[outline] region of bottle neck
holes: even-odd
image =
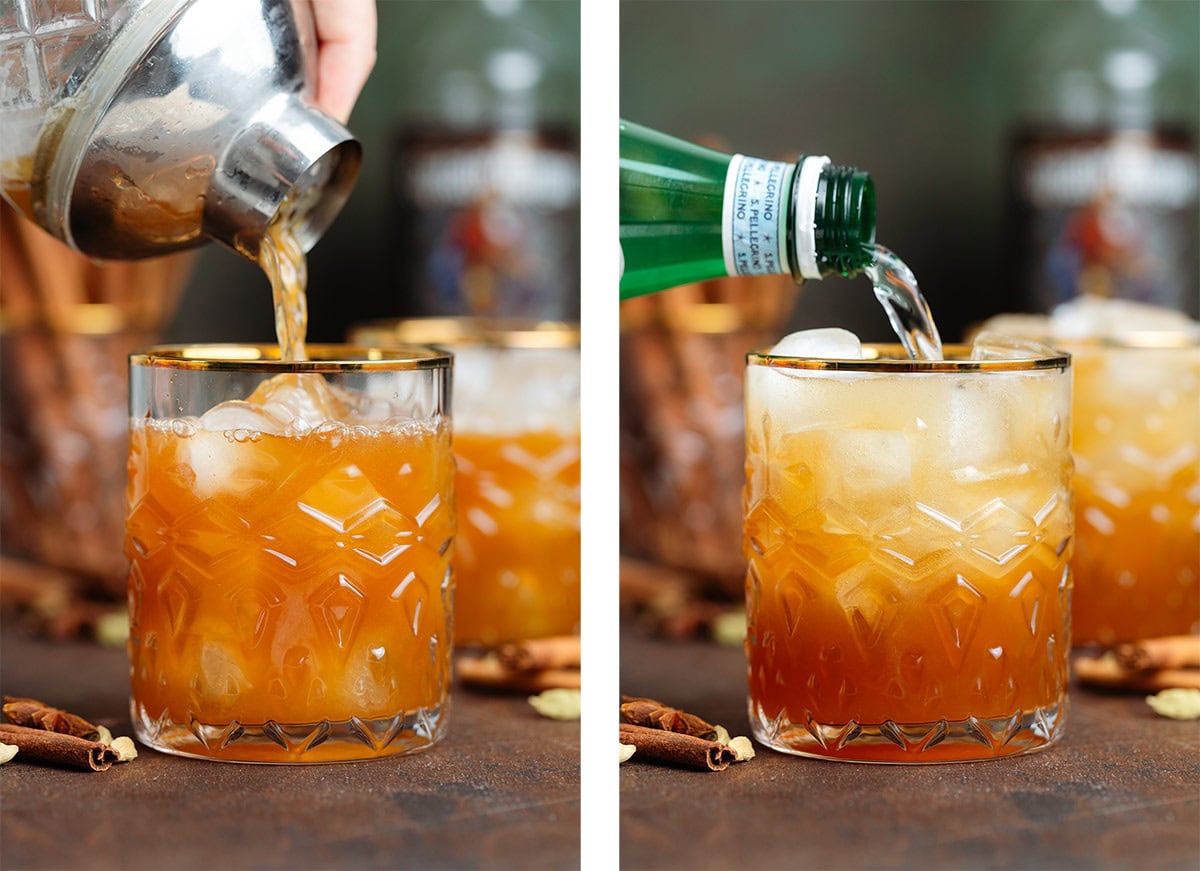
[[[805,156],[794,164],[756,159],[735,153],[728,166],[723,202],[722,239],[726,271],[731,276],[791,273],[796,280],[819,279],[831,273],[854,274],[869,265],[874,259],[875,208],[873,183],[870,176],[851,167],[833,165],[827,157]]]
[[[875,196],[873,180],[868,174],[851,167],[826,163],[817,180],[814,200],[813,229],[816,266],[822,275],[835,272],[844,275],[857,274],[875,260]]]
[[[819,196],[825,171],[831,165],[829,157],[819,156],[804,156],[797,162],[794,185],[792,221],[789,228],[790,248],[792,252],[792,272],[797,281],[823,278],[826,271],[821,268],[818,250],[818,222]]]

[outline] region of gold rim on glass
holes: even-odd
[[[373,321],[352,327],[348,338],[354,344],[389,348],[409,344],[434,345],[463,345],[523,349],[578,348],[580,343],[580,329],[577,323],[523,319],[460,317],[431,317]]]
[[[1049,356],[1004,359],[970,360],[971,345],[947,345],[942,349],[946,359],[938,361],[910,359],[900,344],[863,344],[864,359],[826,359],[771,355],[764,351],[747,353],[747,364],[801,370],[828,370],[885,373],[913,372],[918,373],[953,373],[1025,371],[1068,368],[1071,354],[1059,353]]]
[[[276,345],[198,344],[153,347],[129,356],[131,365],[192,370],[258,371],[269,372],[315,372],[324,373],[358,371],[398,371],[449,368],[453,354],[426,346],[406,345],[386,349],[333,344],[306,345],[307,361],[282,361]]]

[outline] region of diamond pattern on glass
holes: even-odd
[[[448,576],[453,527],[449,437],[444,431],[414,440],[410,434],[347,441],[332,458],[299,439],[271,449],[291,471],[267,490],[245,489],[245,478],[196,482],[175,474],[150,497],[146,489],[131,490],[129,535],[132,576],[143,578],[140,637],[135,631],[131,648],[140,735],[165,748],[232,759],[286,761],[346,759],[414,749],[434,741],[446,692],[448,615],[443,612],[442,579]],[[131,465],[146,473],[149,460],[172,456],[196,443],[158,429],[133,442]],[[366,741],[349,724],[357,716],[373,737]],[[247,454],[242,471],[265,466]],[[433,670],[422,661],[434,649]],[[401,483],[396,469],[410,469]]]
[[[197,599],[197,594],[193,586],[193,582],[177,570],[170,570],[159,583],[157,589],[157,596],[166,616],[166,627],[173,637],[177,638],[191,630],[191,622],[194,618]]]
[[[866,577],[860,572],[858,577],[851,576],[849,584],[838,584],[837,598],[851,624],[856,641],[865,649],[874,648],[884,636],[888,626],[894,617],[894,606],[900,601],[895,588],[890,584]]]
[[[127,522],[127,549],[132,549],[132,553],[128,553],[129,557],[146,559],[154,556],[163,547],[172,542],[174,538],[167,511],[151,496],[147,495],[131,507]]]
[[[300,497],[297,508],[331,530],[341,533],[348,533],[376,513],[386,507],[386,502],[373,487],[369,486],[362,470],[356,465],[349,465],[327,475]]]
[[[44,38],[53,34],[74,33],[92,33],[98,28],[99,20],[98,0],[32,0],[32,21],[37,35]]]
[[[7,82],[3,108],[12,109],[48,106],[53,97],[75,68],[68,58],[74,50],[86,44],[104,26],[108,13],[100,0],[8,0],[0,5],[0,78]]]
[[[986,605],[986,597],[963,576],[958,574],[955,583],[937,597],[934,614],[935,624],[949,660],[957,664],[961,664],[974,639],[979,623],[982,610]]]
[[[234,590],[229,597],[234,610],[234,625],[239,637],[247,647],[254,648],[273,633],[277,621],[284,601],[284,594],[270,582],[261,582],[254,585],[247,585]]]
[[[317,625],[326,631],[333,642],[340,649],[345,649],[353,643],[362,620],[363,612],[366,602],[366,595],[345,574],[339,574],[333,584],[319,590],[310,600],[310,608]]]
[[[749,621],[748,668],[756,733],[778,748],[846,758],[954,758],[964,742],[979,748],[964,755],[1002,755],[1027,741],[1040,745],[1030,726],[1032,711],[1057,698],[1065,667],[1062,649],[1068,600],[1058,589],[1070,543],[1071,516],[1065,453],[1047,443],[1066,439],[1063,424],[1038,449],[1062,456],[1039,467],[1012,461],[992,469],[981,460],[960,478],[916,466],[940,463],[936,445],[890,430],[827,431],[799,428],[772,441],[773,424],[768,415],[750,420],[744,509]],[[963,724],[973,714],[980,722]]]
[[[211,499],[198,503],[194,510],[177,518],[169,529],[163,529],[161,534],[170,534],[175,556],[201,573],[210,574],[231,571],[230,563],[243,562],[246,556],[245,538],[250,528],[248,522],[226,504]],[[142,504],[152,500],[148,497]]]
[[[412,547],[419,533],[419,525],[410,518],[384,504],[380,509],[362,520],[352,531],[353,552],[363,558],[382,566],[387,566]]]
[[[1022,615],[1031,635],[1036,637],[1041,594],[1043,594],[1042,586],[1034,581],[1034,574],[1030,571],[1026,571],[1009,593],[1010,597],[1017,600],[1020,604]]]
[[[1004,567],[1022,554],[1033,544],[1036,526],[1034,521],[998,498],[990,501],[980,510],[965,521],[964,528],[971,553],[999,567]]]
[[[815,596],[807,586],[802,576],[794,573],[782,581],[780,596],[784,612],[785,622],[789,636],[794,636],[801,627],[801,620],[809,604],[814,600]]]
[[[351,719],[351,727],[354,735],[370,748],[377,752],[384,749],[396,738],[404,724],[402,718],[398,717],[390,720],[380,720],[372,721],[356,717]]]

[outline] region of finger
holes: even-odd
[[[318,43],[318,62],[317,105],[342,122],[346,121],[374,65],[376,57],[376,15],[373,0],[313,0],[313,11]]]
[[[325,45],[320,50],[318,73],[318,84],[316,102],[318,107],[343,123],[347,122],[356,101],[374,64],[374,48],[365,56],[360,48],[341,44]]]

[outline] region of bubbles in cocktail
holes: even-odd
[[[517,353],[502,347],[464,344],[455,348],[455,372],[454,405],[456,430],[494,434],[543,430],[574,434],[579,429],[579,377],[577,367],[565,364],[562,348],[523,348]]]

